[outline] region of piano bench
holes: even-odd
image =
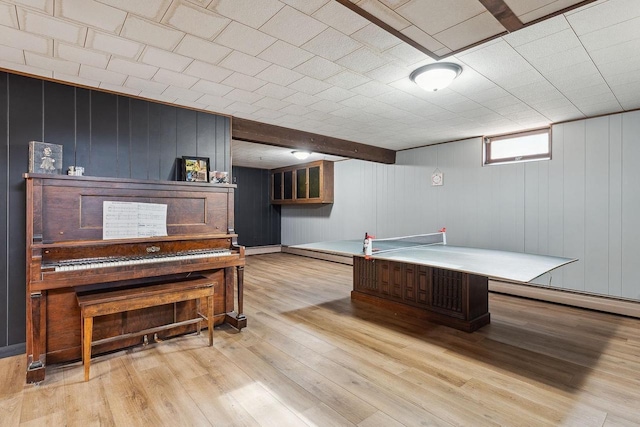
[[[77,293],[77,299],[81,312],[81,333],[82,359],[84,367],[84,380],[89,381],[91,352],[93,346],[117,340],[150,334],[176,327],[197,323],[197,333],[200,334],[202,320],[206,320],[209,334],[209,346],[213,346],[214,312],[214,288],[218,283],[198,275],[197,277],[171,282],[125,289],[113,290],[102,290],[97,292]],[[175,318],[173,323],[139,331],[93,341],[93,319],[96,317],[185,301],[197,300],[197,318],[177,322]],[[207,311],[206,315],[200,312],[200,298],[207,298]]]

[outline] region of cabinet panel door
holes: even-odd
[[[275,173],[271,176],[273,176],[273,200],[282,200],[282,186],[283,182],[282,177],[283,173]]]
[[[307,199],[307,168],[301,169],[296,169],[296,199]]]
[[[308,169],[309,196],[309,198],[319,198],[321,193],[320,176],[320,166],[316,166]]]
[[[293,171],[286,171],[283,173],[284,183],[284,199],[287,200],[292,200],[293,198]]]

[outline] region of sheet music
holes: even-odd
[[[163,236],[167,236],[166,220],[167,212],[167,204],[161,204],[129,202],[107,201],[103,201],[103,240],[114,239],[133,238]]]

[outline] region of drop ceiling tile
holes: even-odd
[[[369,23],[366,19],[355,13],[336,1],[329,1],[322,7],[313,14],[313,17],[324,23],[345,34],[349,35],[369,24]]]
[[[370,24],[351,35],[352,38],[359,41],[363,44],[367,45],[375,50],[381,52],[398,45],[402,43],[401,40],[374,24]]]
[[[486,12],[486,9],[477,0],[457,0],[454,7],[449,2],[445,2],[438,0],[412,0],[394,10],[400,15],[428,34],[433,35],[447,29],[455,26],[460,23],[471,19],[476,16]]]
[[[204,95],[203,97],[199,98],[199,102],[207,105],[209,107],[206,109],[213,109],[213,111],[221,112],[229,105],[233,103],[233,101],[220,97],[209,95]]]
[[[294,68],[314,56],[313,54],[280,40],[278,40],[258,55],[259,58],[287,68]]]
[[[502,37],[502,39],[514,47],[533,42],[540,39],[571,28],[564,16],[560,15],[546,20],[531,26],[525,27],[517,31],[512,32]]]
[[[462,62],[487,78],[499,84],[498,80],[503,78],[508,79],[513,75],[525,72],[532,70],[532,66],[523,58],[509,45],[505,41],[491,44],[481,49],[476,50],[469,54],[462,54],[457,56]]]
[[[411,71],[401,67],[391,64],[387,64],[366,73],[367,76],[372,78],[380,82],[385,83],[390,83],[402,79],[408,78]]]
[[[222,59],[228,55],[232,50],[224,46],[203,40],[194,36],[187,34],[180,42],[174,50],[174,52],[182,55],[203,61],[213,64],[217,64]]]
[[[396,4],[393,8],[377,0],[363,0],[358,3],[358,6],[397,30],[401,30],[412,25],[411,22],[406,19],[394,10],[403,4],[407,3],[407,1],[402,2],[402,4]]]
[[[137,58],[142,51],[144,47],[142,44],[128,40],[118,36],[114,36],[109,34],[96,31],[90,28],[87,33],[87,39],[85,43],[85,47],[133,59]]]
[[[364,47],[336,61],[337,63],[346,67],[356,72],[365,73],[386,64],[386,60],[365,47]]]
[[[166,12],[171,4],[171,0],[146,0],[142,1],[120,0],[96,0],[99,2],[140,16],[158,22]]]
[[[0,45],[0,60],[12,62],[20,64],[24,64],[25,62],[24,55],[24,51],[20,49]]]
[[[125,87],[121,85],[117,85],[105,82],[101,82],[99,85],[100,88],[108,91],[118,93],[135,96],[139,96],[140,90]]]
[[[133,15],[129,15],[126,20],[120,34],[125,38],[130,39],[167,50],[173,50],[184,36],[183,32],[171,29],[137,17]]]
[[[342,71],[344,69],[332,62],[318,56],[315,56],[306,62],[293,69],[296,71],[319,80],[323,80]]]
[[[288,97],[284,98],[283,100],[290,103],[300,106],[307,106],[319,101],[321,99],[311,95],[301,92],[297,92]]]
[[[307,76],[306,76],[288,86],[290,88],[311,95],[313,95],[317,93],[330,88],[331,87],[329,84]]]
[[[580,40],[588,51],[597,50],[612,47],[619,44],[624,43],[630,40],[640,38],[640,18],[635,18],[622,23],[608,27],[580,36]]]
[[[55,0],[55,16],[62,17],[96,28],[98,28],[113,33],[119,33],[127,16],[126,12],[104,4],[99,3],[93,0]]]
[[[202,93],[198,92],[182,87],[170,86],[163,92],[164,97],[165,96],[185,100],[193,102],[202,97]]]
[[[138,95],[139,96],[146,99],[155,100],[162,102],[171,104],[175,102],[176,101],[176,97],[166,96],[162,94],[158,94],[150,92],[141,91]]]
[[[263,96],[259,94],[241,89],[236,88],[231,91],[224,96],[224,98],[234,101],[242,102],[244,103],[251,104],[263,98]]]
[[[99,82],[94,80],[86,79],[78,76],[74,76],[58,72],[53,72],[53,78],[57,80],[84,86],[89,87],[99,87]]]
[[[0,3],[0,25],[15,28],[19,28],[17,14],[15,5],[10,5],[5,3]]]
[[[358,94],[366,96],[373,97],[389,93],[394,89],[385,84],[381,83],[377,81],[371,81],[366,83],[353,88],[352,87],[352,92],[358,93]]]
[[[283,86],[287,86],[297,80],[301,79],[303,75],[295,71],[290,70],[287,68],[282,67],[278,65],[272,64],[267,68],[263,71],[256,75],[257,78],[279,85]]]
[[[297,10],[290,7],[284,7],[266,23],[259,29],[274,37],[278,38],[296,46],[300,46],[307,42],[325,30],[327,26],[319,21],[304,14]]]
[[[298,92],[295,91],[295,90],[275,84],[271,83],[267,83],[267,84],[259,88],[255,92],[269,97],[281,100]]]
[[[586,115],[591,117],[596,116],[602,115],[609,114],[620,111],[621,107],[620,103],[615,100],[610,100],[604,102],[582,106],[580,106],[580,110]]]
[[[253,117],[255,117],[263,120],[268,119],[273,119],[281,117],[285,115],[285,114],[278,111],[271,110],[263,108],[253,113]]]
[[[206,39],[212,39],[222,31],[231,21],[228,19],[206,9],[187,3],[176,1],[171,6],[162,19],[162,23],[175,28],[181,31]]]
[[[589,55],[595,64],[599,67],[606,67],[613,64],[618,64],[618,66],[622,65],[627,59],[640,57],[640,38],[636,38],[607,48],[589,51]],[[626,67],[621,67],[619,68],[623,69]]]
[[[312,111],[312,110],[302,105],[291,105],[286,107],[281,110],[280,111],[286,114],[288,114],[296,116],[303,116],[308,113]]]
[[[55,56],[68,61],[90,65],[100,68],[106,68],[109,61],[110,55],[105,53],[93,51],[91,50],[82,48],[76,45],[59,42],[55,42],[54,47],[54,52]]]
[[[155,81],[177,87],[187,89],[194,85],[199,79],[195,77],[190,76],[180,73],[163,69],[161,69],[154,75],[153,80]]]
[[[221,97],[233,90],[233,87],[228,86],[213,82],[203,79],[201,79],[191,87],[191,91],[192,90],[205,93],[211,95]]]
[[[260,108],[246,103],[240,102],[235,102],[226,107],[228,110],[234,113],[242,112],[243,113],[251,114],[259,110],[260,110]]]
[[[577,48],[584,50],[579,40],[571,29],[567,29],[525,44],[519,46],[515,48],[525,59],[531,61],[561,52],[573,50]]]
[[[358,49],[362,46],[360,43],[332,28],[328,28],[301,47],[304,49],[330,60],[337,60]]]
[[[490,12],[484,12],[452,27],[450,27],[432,36],[445,46],[453,51],[463,48],[478,41],[491,37],[504,32],[504,28]]]
[[[123,74],[137,77],[143,79],[151,79],[158,70],[158,67],[137,62],[130,61],[117,58],[112,58],[106,68],[111,71],[117,72]]]
[[[234,51],[219,63],[219,65],[230,70],[241,72],[248,75],[254,76],[268,67],[270,63],[250,55],[248,55],[239,51]]]
[[[534,67],[544,75],[555,72],[558,70],[565,70],[570,73],[574,71],[569,71],[578,64],[582,64],[586,62],[592,62],[589,56],[581,45],[578,47],[564,51],[559,52],[546,56],[540,58],[532,59],[531,62]]]
[[[343,89],[338,87],[332,87],[324,91],[320,92],[315,95],[316,96],[323,99],[335,102],[339,102],[355,96],[355,94],[347,89]]]
[[[17,14],[20,28],[30,33],[44,36],[71,43],[82,44],[86,36],[86,28],[82,26],[67,22],[63,20],[33,11],[29,9],[18,7]]]
[[[258,2],[254,0],[218,0],[211,3],[207,8],[221,15],[256,29],[263,25],[266,22],[282,8],[284,4],[277,0],[262,0]]]
[[[279,110],[288,106],[291,105],[290,103],[280,100],[268,97],[265,97],[252,104],[252,105],[271,110]]]
[[[599,2],[592,7],[581,10],[567,16],[567,19],[578,36],[609,27],[611,27],[631,19],[640,17],[640,6],[636,0],[615,0],[617,1]]]
[[[76,63],[64,60],[41,55],[30,52],[24,52],[25,61],[26,65],[46,70],[55,71],[71,75],[77,75],[80,65]]]
[[[102,82],[120,86],[123,84],[127,76],[122,74],[94,67],[88,65],[82,64],[79,71],[79,76],[88,79]]]
[[[241,73],[235,72],[220,83],[231,86],[235,88],[242,89],[250,91],[254,91],[266,84],[266,82],[260,79],[250,76]]]
[[[12,47],[16,49],[21,49],[43,54],[48,55],[53,53],[53,41],[49,39],[24,32],[13,28],[5,27],[0,25],[0,44],[8,47]]]
[[[183,71],[192,61],[192,59],[187,57],[163,50],[152,47],[147,47],[141,56],[140,61],[147,64],[175,71]]]
[[[390,55],[399,60],[405,65],[412,65],[422,61],[429,61],[432,59],[412,46],[406,43],[401,43],[385,51],[384,54]]]
[[[309,15],[313,14],[315,12],[328,2],[333,0],[281,0],[285,3],[291,6],[300,11]]]
[[[435,53],[440,50],[444,48],[443,44],[430,35],[423,31],[415,25],[412,25],[404,29],[400,32],[431,52]]]
[[[53,0],[13,0],[12,2],[20,5],[41,11],[49,15],[53,15],[54,9]]]
[[[166,84],[151,81],[145,78],[140,78],[132,76],[129,76],[125,82],[125,86],[132,89],[136,89],[142,92],[149,93],[161,94],[167,89],[168,85]]]
[[[204,62],[199,61],[195,60],[184,71],[184,73],[192,76],[202,78],[214,82],[220,82],[231,75],[233,72],[227,69]]]
[[[276,39],[260,31],[236,22],[232,22],[215,40],[216,43],[235,49],[250,55],[256,56],[276,42]]]
[[[353,72],[348,70],[345,70],[326,79],[325,82],[330,84],[336,86],[346,89],[350,89],[364,84],[371,81],[369,78]]]

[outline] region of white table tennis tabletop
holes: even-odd
[[[526,283],[552,270],[578,260],[570,258],[530,254],[514,252],[444,245],[422,246],[405,248],[376,254],[376,250],[385,250],[389,248],[384,241],[376,242],[374,239],[372,259],[381,259],[447,269],[484,276],[495,279]],[[363,255],[363,240],[342,240],[304,244],[292,246],[294,248],[345,255]]]

